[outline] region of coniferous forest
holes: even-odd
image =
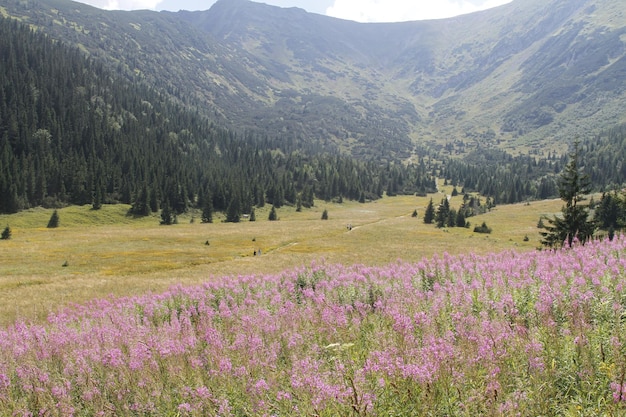
[[[224,211],[233,220],[267,203],[279,207],[285,204],[309,207],[315,198],[339,201],[344,198],[366,202],[388,195],[434,192],[436,176],[446,178],[464,192],[479,192],[496,204],[557,197],[557,176],[567,162],[567,155],[510,155],[501,150],[480,149],[462,157],[453,157],[443,149],[416,149],[416,163],[361,160],[312,145],[304,147],[300,138],[249,131],[237,132],[223,128],[207,118],[207,112],[171,95],[161,94],[156,86],[132,82],[101,62],[14,21],[0,18],[0,149],[0,213],[12,213],[35,206],[54,207],[91,204],[96,210],[103,204],[123,203],[132,205],[130,213],[141,217],[165,208],[179,214],[192,207],[209,212]],[[619,126],[582,142],[581,157],[595,191],[612,191],[626,180],[626,166],[623,162],[626,128]]]
[[[109,203],[132,203],[132,214],[145,215],[167,206],[179,214],[191,206],[202,208],[209,205],[216,211],[234,210],[240,213],[249,213],[253,206],[295,204],[311,206],[315,197],[324,199],[345,198],[364,201],[381,197],[385,191],[409,193],[432,191],[435,181],[425,170],[401,165],[365,163],[346,157],[296,149],[289,138],[260,136],[252,133],[235,133],[216,126],[198,111],[181,106],[163,97],[150,86],[131,84],[82,54],[79,50],[66,47],[17,23],[2,19],[0,23],[0,58],[3,70],[0,75],[0,213],[11,213],[34,206],[55,207],[70,204],[99,206]]]

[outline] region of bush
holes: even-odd
[[[5,229],[3,231],[0,237],[0,239],[5,240],[7,240],[11,238],[11,230],[9,226],[7,225]]]
[[[481,226],[477,226],[474,228],[474,232],[476,233],[480,233],[489,234],[492,232],[492,229],[487,226],[485,222],[483,222]]]
[[[325,209],[322,214],[321,219],[322,220],[328,220],[328,211]]]

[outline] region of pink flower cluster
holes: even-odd
[[[173,415],[429,415],[560,415],[575,404],[583,415],[615,415],[626,412],[626,289],[626,241],[623,237],[555,252],[508,253],[486,256],[445,254],[416,264],[398,262],[384,267],[317,265],[276,275],[215,278],[200,286],[171,288],[167,293],[126,298],[97,300],[60,311],[43,324],[18,323],[0,331],[0,409],[8,415],[84,415],[115,416],[152,414]]]

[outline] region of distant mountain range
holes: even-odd
[[[208,12],[105,11],[68,0],[3,0],[0,4],[0,15],[17,19],[108,64],[117,74],[153,87],[177,101],[213,118],[217,123],[239,130],[283,137],[310,147],[343,151],[362,159],[403,160],[423,154],[422,150],[444,149],[451,153],[467,153],[481,146],[497,147],[512,153],[565,151],[564,145],[578,137],[583,139],[626,120],[626,13],[622,0],[518,0],[494,9],[450,19],[400,23],[362,24],[308,13],[298,8],[283,9],[245,0],[219,0]]]

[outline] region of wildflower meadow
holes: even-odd
[[[50,315],[46,323],[19,322],[0,330],[0,415],[14,416],[522,416],[626,416],[626,238],[617,236],[613,241],[596,241],[564,250],[453,256],[444,254],[412,264],[399,261],[383,267],[315,264],[280,274],[216,278],[194,287],[173,287],[168,292],[135,297],[102,299],[67,308]]]

